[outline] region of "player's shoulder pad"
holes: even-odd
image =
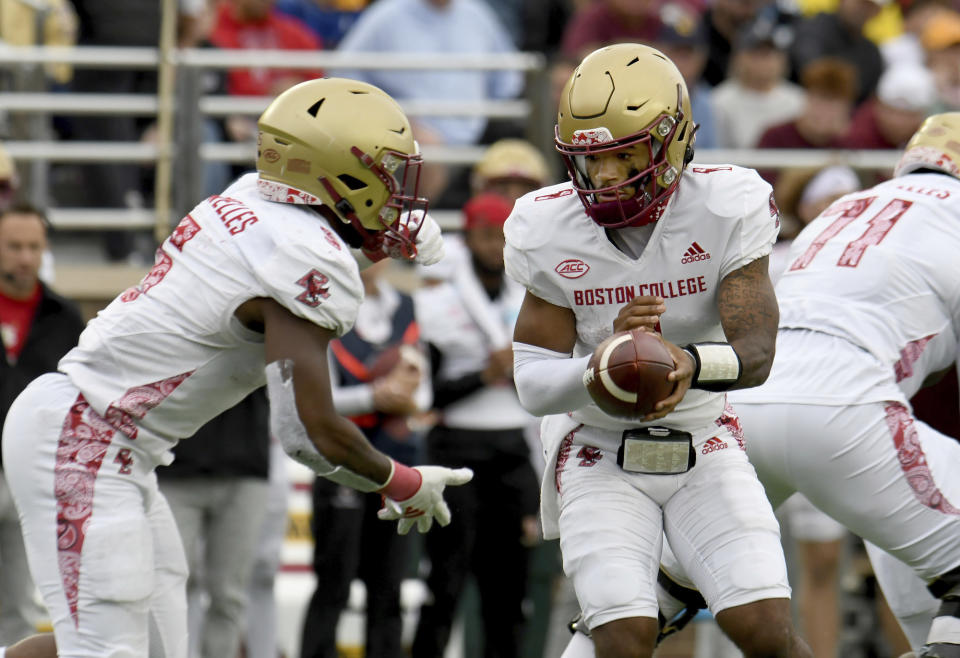
[[[580,207],[580,201],[570,182],[566,182],[534,190],[516,200],[513,210],[504,227],[506,241],[513,248],[524,250],[539,247],[546,243],[558,228],[556,224],[558,217],[573,203]]]
[[[773,191],[771,186],[753,169],[730,164],[702,164],[691,163],[684,172],[683,185],[685,194],[691,194],[703,203],[711,214],[720,217],[736,218],[763,203],[773,204]]]
[[[232,184],[219,196],[247,209],[259,219],[257,226],[260,245],[251,245],[251,248],[262,248],[269,245],[270,248],[340,261],[351,261],[353,257],[348,245],[328,225],[326,219],[306,206],[276,202],[262,198],[256,188],[256,174],[246,174]]]

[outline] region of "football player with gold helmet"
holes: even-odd
[[[169,448],[260,386],[267,385],[271,406],[271,430],[287,453],[322,476],[362,491],[378,491],[385,501],[379,517],[398,521],[399,533],[450,522],[443,487],[467,483],[470,470],[401,464],[374,448],[355,425],[334,410],[326,345],[352,327],[363,295],[359,266],[389,256],[431,264],[443,254],[439,228],[426,214],[427,201],[418,196],[419,153],[409,123],[397,103],[380,89],[361,82],[334,78],[306,81],[280,94],[261,116],[257,172],[245,175],[189,212],[158,250],[154,266],[139,284],[126,290],[88,324],[77,346],[59,362],[59,371],[34,380],[11,406],[3,436],[4,465],[21,519],[31,570],[50,612],[60,655],[155,656],[151,635],[161,638],[163,657],[187,658],[186,564],[173,517],[157,485],[154,468],[171,460]],[[49,637],[8,649],[6,658],[43,655],[50,645]]]
[[[615,44],[592,52],[578,65],[561,92],[555,144],[569,171],[569,182],[540,189],[519,199],[506,225],[506,272],[528,288],[514,332],[514,372],[521,403],[533,414],[544,417],[540,432],[548,462],[541,489],[541,509],[545,537],[559,537],[565,571],[574,584],[585,624],[600,658],[651,656],[658,638],[657,574],[662,542],[667,538],[725,632],[747,656],[811,656],[809,649],[792,626],[786,568],[776,519],[743,449],[743,432],[735,412],[725,404],[725,391],[762,383],[773,361],[777,307],[768,273],[768,257],[780,224],[771,189],[754,171],[731,165],[698,166],[692,163],[696,128],[684,79],[673,63],[658,50],[639,44]],[[643,417],[613,416],[597,407],[583,383],[587,364],[598,345],[615,332],[638,328],[657,334],[674,358],[673,391]],[[566,655],[590,655],[594,652],[580,633]]]

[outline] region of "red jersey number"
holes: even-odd
[[[900,218],[911,207],[912,202],[894,198],[867,222],[868,226],[861,236],[847,244],[836,264],[841,267],[856,267],[859,263],[868,247],[879,244]],[[823,230],[808,247],[805,252],[790,265],[789,271],[800,270],[806,268],[826,243],[840,233],[843,229],[862,215],[877,197],[866,197],[833,205],[824,212],[824,216],[838,215],[836,219]]]

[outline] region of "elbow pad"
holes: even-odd
[[[570,354],[551,351],[541,347],[514,341],[513,345],[514,363],[514,379],[521,404],[527,411],[536,416],[564,413],[578,409],[590,404],[592,400],[583,383],[583,375],[590,357],[572,358]]]
[[[308,434],[299,416],[296,405],[293,378],[293,360],[271,362],[265,369],[270,410],[270,430],[272,435],[278,439],[286,453],[296,461],[308,467],[318,475],[349,487],[366,492],[376,491],[382,487],[384,483],[376,483],[341,466],[337,466],[328,461],[318,450]]]

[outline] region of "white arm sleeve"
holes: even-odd
[[[590,357],[572,358],[570,354],[551,351],[541,347],[513,341],[514,379],[520,402],[527,411],[536,416],[542,416],[569,412],[591,404],[592,400],[583,383],[583,375]]]
[[[355,489],[366,492],[378,491],[384,485],[372,481],[343,467],[331,464],[317,449],[307,432],[298,415],[294,394],[292,371],[293,361],[274,361],[266,366],[267,391],[270,404],[270,430],[272,435],[279,440],[285,452],[296,461],[309,467],[318,475]]]

